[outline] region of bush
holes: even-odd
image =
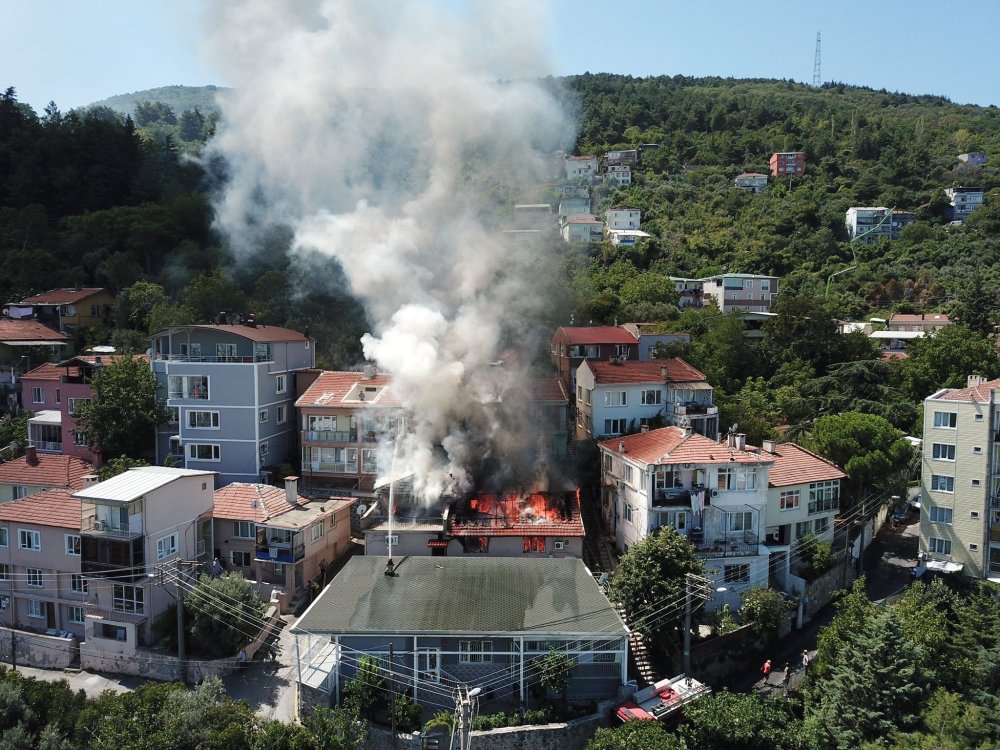
[[[374,711],[384,698],[385,679],[375,658],[365,655],[360,657],[356,675],[345,682],[343,702],[344,706],[359,716],[370,717]]]
[[[414,702],[407,694],[399,694],[395,699],[391,708],[397,730],[405,732],[411,732],[417,730],[420,726],[422,714],[422,706]]]
[[[802,537],[799,543],[801,558],[808,564],[802,575],[809,581],[815,580],[819,576],[833,568],[836,562],[831,542],[820,542],[815,535],[811,534]]]
[[[265,604],[259,597],[245,578],[240,573],[228,573],[215,578],[203,575],[186,600],[186,609],[190,626],[189,631],[194,643],[198,643],[209,656],[235,656],[239,649],[256,637],[264,625]]]
[[[744,594],[742,600],[741,615],[745,623],[750,626],[758,635],[775,635],[788,609],[788,604],[778,591],[768,588],[754,588]]]
[[[479,731],[489,731],[502,728],[532,725],[541,725],[551,723],[557,718],[551,707],[522,712],[501,713],[477,716],[473,722],[473,729]]]

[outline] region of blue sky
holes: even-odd
[[[1000,104],[1000,64],[992,37],[1000,26],[1000,1],[972,0],[954,4],[917,0],[716,0],[712,3],[669,0],[553,0],[552,22],[546,32],[554,75],[586,72],[613,72],[640,76],[670,74],[789,78],[808,82],[812,79],[816,32],[822,32],[822,78],[904,92],[942,94],[958,103]],[[0,16],[6,29],[0,49],[0,87],[16,86],[19,98],[40,110],[51,98],[64,110],[116,94],[171,84],[226,84],[203,53],[205,38],[199,14],[206,3],[238,0],[0,0]]]

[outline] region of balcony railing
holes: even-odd
[[[154,354],[154,360],[161,361],[203,363],[234,363],[238,364],[270,362],[274,360],[274,354],[265,355],[259,354],[251,356],[199,356],[159,353],[161,354]]]
[[[356,474],[358,470],[358,462],[348,463],[318,462],[312,462],[308,464],[311,471],[323,473],[342,474]]]
[[[760,540],[755,531],[737,531],[705,536],[700,529],[690,529],[687,536],[694,546],[696,555],[705,558],[755,556],[759,554]]]
[[[300,543],[293,546],[287,544],[281,545],[270,545],[258,547],[255,554],[255,559],[263,561],[284,564],[290,564],[303,559],[305,547],[304,543]]]
[[[60,453],[62,448],[62,443],[60,442],[35,440],[29,440],[29,445],[35,447],[37,451],[42,452]]]
[[[310,442],[351,443],[357,442],[357,430],[347,431],[306,430],[303,435],[303,439]]]
[[[674,413],[677,415],[714,415],[718,413],[718,407],[708,403],[694,402],[686,402],[682,403],[676,403],[674,407]]]

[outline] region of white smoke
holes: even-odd
[[[363,301],[376,330],[363,338],[364,355],[389,374],[410,415],[407,434],[398,447],[396,474],[413,471],[418,492],[431,500],[441,493],[467,490],[488,453],[520,445],[498,414],[488,364],[524,323],[523,313],[540,303],[531,270],[537,248],[505,242],[500,232],[511,202],[543,178],[546,154],[564,145],[569,130],[566,117],[551,94],[529,81],[546,73],[540,36],[547,20],[539,2],[512,0],[463,4],[434,0],[255,0],[219,5],[213,20],[213,46],[234,88],[222,97],[223,123],[210,148],[227,163],[228,181],[217,205],[218,224],[237,246],[257,228],[277,223],[293,226],[297,251],[319,251],[340,261],[353,293]]]

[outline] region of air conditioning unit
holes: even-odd
[[[98,520],[94,522],[94,526],[95,530],[99,531],[103,531],[107,530],[107,523],[102,520]]]
[[[567,542],[565,541],[555,541],[553,545],[555,551],[561,551],[566,548]]]
[[[717,489],[712,489],[711,492],[711,496],[713,497],[717,497],[719,494],[719,490]]]

